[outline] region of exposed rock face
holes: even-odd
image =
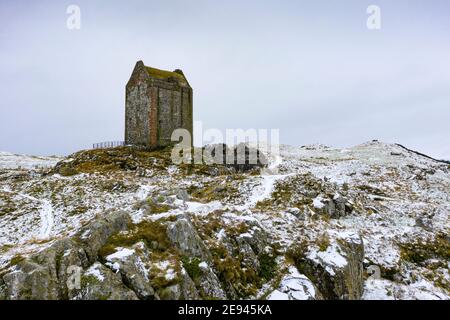
[[[224,289],[222,284],[212,268],[208,265],[207,267],[201,268],[201,274],[198,280],[199,282],[199,287],[202,294],[205,297],[217,299],[226,299],[227,295]]]
[[[17,265],[13,266],[11,271],[2,276],[5,286],[6,298],[15,300],[30,299],[42,299],[49,300],[73,298],[76,294],[69,289],[67,282],[70,275],[68,272],[70,267],[75,267],[84,268],[96,262],[98,250],[103,246],[109,236],[125,228],[129,220],[128,215],[122,212],[109,212],[104,219],[95,220],[87,226],[83,228],[78,237],[59,240],[46,249],[30,257],[18,262]]]
[[[150,151],[127,147],[82,151],[62,160],[54,170],[3,168],[0,152],[0,299],[263,299],[449,299],[450,281],[448,275],[449,247],[448,226],[450,171],[447,165],[391,145],[373,142],[348,149],[338,149],[322,146],[294,147],[280,146],[280,154],[267,154],[270,170],[258,171],[258,164],[247,171],[232,166],[172,164],[168,148]]]
[[[196,300],[201,298],[194,282],[189,276],[184,269],[181,272],[181,278],[179,283],[170,286],[165,288],[161,293],[161,299],[170,300]]]
[[[142,300],[152,300],[158,297],[151,285],[149,279],[149,275],[143,262],[149,259],[150,255],[144,243],[139,243],[134,246],[135,248],[128,251],[130,255],[122,256],[113,254],[106,257],[106,264],[112,270],[121,276],[121,279],[126,286],[132,289],[137,296]]]
[[[73,299],[92,300],[138,300],[138,297],[135,292],[126,287],[122,281],[121,275],[112,271],[100,263],[96,262],[81,275],[81,288],[73,298]]]
[[[321,294],[313,283],[304,275],[299,273],[297,269],[293,265],[289,269],[289,274],[284,277],[281,281],[279,288],[273,291],[267,298],[269,300],[320,300],[324,298],[321,295]]]
[[[257,168],[267,167],[268,161],[265,155],[258,149],[249,147],[243,144],[231,148],[224,144],[216,144],[214,145],[209,145],[204,148],[204,153],[206,160],[205,162],[209,161],[216,164],[222,164],[229,168],[233,168],[235,171],[244,172]]]
[[[0,300],[5,300],[7,299],[6,284],[5,286],[4,282],[2,278],[0,281]]]
[[[338,299],[353,300],[360,299],[362,295],[364,283],[363,273],[364,247],[362,239],[356,235],[349,235],[344,238],[337,239],[336,244],[330,245],[325,252],[314,250],[295,262],[300,272],[306,275],[317,287],[325,299]]]
[[[179,271],[173,270],[174,275],[163,275],[164,283],[156,291],[152,284],[156,275],[151,267],[152,253],[145,242],[137,242],[128,248],[116,247],[114,253],[105,256],[99,253],[112,237],[124,231],[129,232],[130,218],[123,212],[107,212],[103,218],[98,218],[81,229],[74,237],[58,240],[46,249],[19,262],[1,277],[0,290],[1,298],[14,300],[35,299],[53,300],[60,299],[112,299],[128,300],[141,299],[194,299],[205,298],[224,299],[237,296],[238,287],[228,278],[219,279],[219,273],[216,269],[212,254],[187,216],[181,217],[173,222],[167,222],[167,236],[181,257],[187,257],[191,268],[197,269],[194,281],[184,267],[184,261]],[[229,255],[242,254],[242,265],[257,270],[262,268],[260,258],[267,244],[267,235],[256,225],[250,221],[246,229],[250,228],[252,236],[247,233],[229,239]],[[162,244],[150,243],[157,248]]]
[[[180,251],[183,255],[196,257],[205,261],[211,261],[212,259],[211,255],[204,244],[189,220],[185,218],[181,218],[174,222],[169,225],[167,229],[167,233],[169,238],[172,242]]]
[[[98,259],[98,250],[105,244],[109,237],[118,232],[126,229],[131,220],[128,214],[124,212],[114,212],[111,214],[106,214],[104,219],[99,219],[95,220],[87,227],[81,230],[80,242],[82,243],[85,252],[90,264],[94,262]]]
[[[193,226],[187,218],[181,218],[169,225],[167,229],[168,237],[172,242],[180,251],[182,255],[189,257],[189,259],[196,258],[206,263],[206,267],[201,268],[199,279],[200,287],[204,295],[208,297],[220,299],[225,299],[226,295],[222,288],[222,286],[217,276],[212,269],[207,265],[212,263],[212,258],[211,254]]]
[[[58,298],[57,291],[57,285],[54,281],[56,274],[51,274],[51,270],[32,262],[21,262],[18,271],[14,271],[3,276],[3,280],[6,285],[7,298],[13,300],[38,299],[53,300]]]
[[[344,197],[337,193],[332,197],[324,197],[318,196],[320,197],[315,198],[315,202],[314,204],[316,209],[318,209],[319,213],[327,215],[332,218],[337,218],[344,217],[352,213],[353,209],[353,205]]]

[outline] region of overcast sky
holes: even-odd
[[[146,65],[164,69],[182,69],[194,90],[194,119],[203,121],[203,128],[280,128],[280,142],[295,145],[319,143],[340,147],[348,147],[373,139],[399,143],[438,158],[450,158],[450,4],[448,0],[418,1],[389,0],[293,1],[170,1],[9,1],[1,0],[0,8],[0,150],[28,154],[67,154],[89,146],[96,141],[123,140],[125,86],[136,61],[142,59]],[[73,3],[81,8],[81,30],[68,30],[66,8]],[[373,3],[381,8],[381,30],[369,30],[366,25],[368,15],[365,10]]]

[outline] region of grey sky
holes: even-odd
[[[147,65],[170,70],[181,67],[194,89],[194,118],[203,121],[204,128],[280,128],[280,142],[295,145],[318,143],[346,147],[374,139],[399,143],[439,158],[450,158],[450,4],[447,0],[423,1],[344,0],[340,1],[167,1],[3,1],[0,7],[0,150],[33,154],[65,154],[89,147],[94,142],[123,139],[124,121],[124,88],[136,61],[142,59]],[[369,4],[379,5],[382,11],[382,30],[370,32],[366,27],[366,10]],[[81,9],[81,30],[67,30],[66,25],[66,7],[76,3]]]

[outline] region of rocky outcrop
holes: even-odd
[[[280,283],[279,288],[270,293],[266,300],[319,300],[323,299],[321,294],[313,283],[304,275],[299,273],[297,269],[293,266],[290,266],[288,274],[284,276]]]
[[[81,288],[75,290],[76,294],[71,298],[75,300],[138,300],[138,297],[134,291],[125,286],[119,273],[115,273],[97,261],[81,275]]]
[[[262,168],[267,167],[268,161],[265,155],[259,149],[248,147],[247,145],[241,144],[234,147],[229,147],[225,144],[214,144],[212,145],[207,145],[204,149],[204,157],[206,163],[222,164],[229,168],[233,168],[236,172],[244,172],[252,170],[256,168]]]
[[[296,260],[296,264],[299,271],[308,277],[316,286],[325,299],[336,299],[353,300],[360,299],[363,293],[363,273],[364,247],[362,239],[358,236],[353,234],[349,234],[344,237],[339,238],[334,242],[324,251],[314,249]]]
[[[160,294],[161,299],[170,300],[194,300],[201,299],[201,296],[199,294],[194,281],[190,277],[187,272],[183,269],[180,275],[180,281],[177,283],[167,287],[162,290]]]
[[[0,300],[6,300],[7,298],[6,286],[3,280],[1,278],[0,281]]]
[[[198,277],[199,288],[203,295],[208,298],[225,299],[226,295],[218,278],[213,269],[208,266],[212,264],[212,257],[210,252],[187,217],[183,217],[168,225],[167,234],[173,245],[177,247],[181,254],[187,257],[190,262],[192,262],[194,257],[200,271]],[[198,264],[202,262],[205,267],[199,268]]]
[[[103,245],[105,244],[109,237],[118,232],[126,229],[131,220],[127,213],[123,212],[113,212],[112,214],[106,213],[104,218],[97,219],[81,230],[79,240],[86,254],[89,263],[94,263],[98,258],[98,252]]]
[[[321,214],[327,215],[331,218],[336,218],[344,217],[352,213],[353,209],[353,204],[349,201],[343,196],[338,193],[331,197],[320,196],[316,197],[313,201],[313,205],[316,210]]]
[[[211,261],[212,258],[210,253],[195,229],[189,220],[185,217],[177,219],[175,222],[169,224],[167,228],[167,233],[168,237],[171,241],[178,249],[182,254],[191,257],[195,257],[200,259],[204,261]]]
[[[58,298],[57,285],[55,282],[56,275],[51,273],[52,270],[50,270],[31,261],[20,262],[17,269],[3,276],[3,280],[6,285],[6,295],[7,299],[15,300],[36,299],[54,300]]]
[[[173,164],[170,148],[154,150],[124,147],[80,151],[64,159],[50,172],[39,169],[9,168],[0,151],[0,299],[251,299],[264,297],[290,299],[352,299],[376,297],[448,299],[448,210],[450,182],[449,166],[397,146],[375,142],[344,149],[320,146],[294,147],[280,145],[276,154],[259,146],[271,161],[269,169],[257,174],[263,163],[250,164],[250,144],[243,151],[243,166],[239,166],[236,150],[230,147],[231,164]],[[362,297],[362,261],[364,257],[367,277]],[[112,211],[99,213],[100,208],[118,208],[125,212]],[[20,163],[36,164],[36,159],[28,158]],[[348,232],[364,235],[365,249],[359,237]],[[299,272],[286,271],[294,264]],[[215,153],[223,155],[225,145]]]
[[[220,236],[223,244],[223,259],[217,256],[219,248],[202,239],[188,215],[181,215],[178,219],[154,222],[149,221],[138,224],[132,224],[127,213],[110,211],[99,217],[80,229],[78,233],[72,237],[59,240],[40,252],[16,262],[0,278],[0,298],[17,300],[34,299],[54,300],[59,299],[143,300],[156,299],[218,299],[237,298],[248,295],[271,278],[275,264],[267,234],[256,221],[232,222],[228,231]]]
[[[129,254],[122,256],[115,254],[106,257],[106,265],[112,270],[121,276],[121,280],[127,287],[131,288],[136,295],[142,300],[151,300],[159,298],[151,285],[148,272],[144,262],[149,260],[150,253],[144,243],[141,242],[136,244],[132,250],[128,250]]]
[[[97,255],[98,251],[105,243],[109,236],[125,228],[126,228],[129,218],[127,214],[123,212],[107,212],[104,218],[100,218],[95,220],[83,228],[77,236],[56,241],[49,247],[40,252],[18,262],[10,267],[10,269],[3,275],[4,289],[6,299],[22,300],[25,299],[43,299],[47,300],[66,299],[74,297],[76,293],[72,292],[67,283],[70,276],[70,270],[86,268],[97,260]]]

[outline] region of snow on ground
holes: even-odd
[[[131,249],[125,248],[117,248],[117,251],[114,253],[106,257],[106,260],[111,261],[116,259],[118,260],[122,260],[127,257],[133,255],[135,252],[136,251]]]
[[[279,288],[273,291],[267,298],[269,300],[311,300],[316,298],[316,291],[311,281],[305,276],[299,273],[296,268],[291,266],[288,271],[288,274],[284,276],[280,283]]]
[[[47,200],[43,200],[42,202],[42,206],[40,210],[41,226],[39,236],[40,238],[44,239],[49,237],[51,233],[53,227],[54,221],[53,209],[51,203]]]
[[[102,264],[97,262],[88,268],[84,274],[87,276],[93,276],[98,280],[101,282],[103,282],[105,278],[104,276],[99,269],[101,268]]]
[[[129,211],[135,223],[147,219],[155,220],[183,214],[187,212],[205,218],[213,212],[220,210],[226,211],[221,218],[228,224],[240,220],[256,222],[285,248],[294,242],[297,236],[304,236],[314,239],[324,233],[329,233],[332,241],[346,233],[359,234],[364,242],[366,262],[388,269],[397,269],[401,258],[399,243],[420,238],[430,238],[439,233],[450,234],[450,177],[448,165],[434,161],[395,145],[373,141],[345,149],[333,148],[321,145],[314,145],[299,147],[279,145],[280,154],[268,154],[269,168],[260,176],[247,175],[239,184],[237,197],[233,201],[217,200],[204,203],[167,197],[168,211],[149,215],[145,210],[135,208],[136,203],[175,187],[186,188],[211,182],[220,184],[223,179],[196,175],[185,176],[173,165],[162,173],[141,177],[132,172],[124,172],[114,176],[91,174],[81,174],[71,177],[63,177],[57,174],[45,176],[22,170],[38,167],[51,167],[60,159],[52,157],[32,157],[0,152],[0,207],[5,214],[0,214],[0,268],[17,254],[26,254],[43,248],[59,237],[73,234],[84,224],[102,212],[118,208]],[[324,209],[324,195],[314,196],[308,209],[294,207],[281,210],[274,205],[270,210],[259,210],[257,204],[264,200],[270,200],[275,187],[291,178],[303,174],[310,174],[318,180],[348,189],[347,197],[355,201],[355,208],[352,214],[338,219],[324,220],[318,219],[315,211]],[[426,299],[443,298],[448,299],[450,294],[438,288],[421,274],[428,270],[410,265],[418,275],[402,284],[385,279],[366,281],[364,299]],[[293,276],[290,270],[281,286],[269,297],[276,299],[308,298],[314,291],[306,285],[300,275]],[[316,260],[341,266],[345,261],[333,242],[325,251],[310,251]],[[125,257],[132,249],[123,249],[112,256]],[[444,282],[449,283],[449,274],[441,271]]]
[[[7,152],[0,152],[0,169],[27,169],[48,168],[52,167],[58,162],[63,158],[54,156],[48,157],[31,156],[23,155],[19,155]]]
[[[284,175],[263,175],[261,178],[261,184],[255,187],[252,192],[249,196],[248,200],[243,205],[237,206],[237,210],[245,210],[254,207],[257,203],[266,199],[270,197],[274,189],[275,183],[280,180],[287,178],[290,174]]]
[[[368,300],[448,300],[449,296],[441,292],[427,281],[419,281],[410,285],[396,284],[387,280],[368,279],[365,284],[363,299]]]
[[[267,170],[263,170],[260,179],[260,183],[253,187],[251,192],[244,204],[236,207],[237,210],[246,210],[254,207],[257,203],[266,199],[270,197],[272,193],[277,182],[286,178],[293,175],[293,173],[285,174],[276,174],[279,168],[283,161],[281,156],[278,154],[272,157],[269,157],[268,166]]]
[[[347,264],[347,260],[343,257],[339,251],[339,247],[337,245],[333,244],[326,249],[326,251],[318,251],[314,250],[308,253],[308,258],[321,264],[325,265],[327,270],[329,274],[334,275],[333,267],[337,267],[339,268],[343,267]]]

